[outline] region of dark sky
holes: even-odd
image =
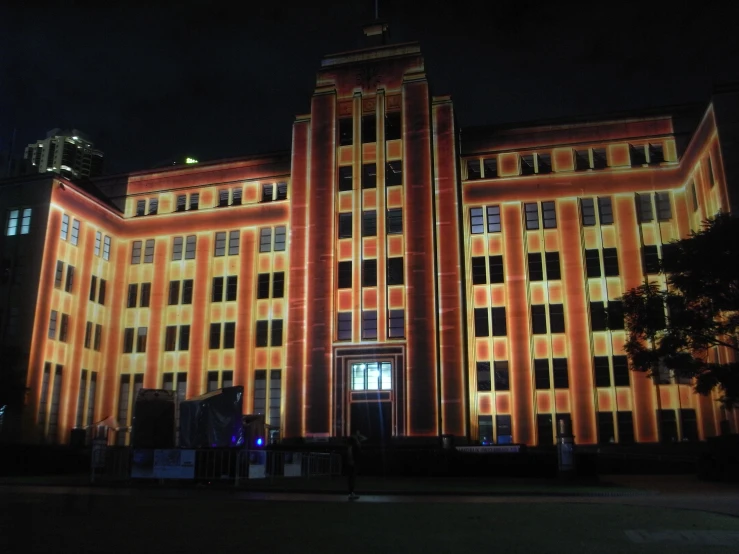
[[[7,150],[14,126],[17,130],[16,153],[54,127],[75,127],[85,132],[105,154],[109,172],[144,169],[168,159],[190,155],[203,161],[289,148],[294,115],[307,112],[322,55],[360,47],[361,24],[373,16],[371,0],[315,0],[311,2],[267,0],[261,9],[251,2],[156,1],[151,8],[107,7],[108,2],[51,2],[40,0],[15,7],[0,7],[0,151]],[[739,81],[739,41],[736,23],[738,12],[731,2],[673,0],[669,2],[562,2],[430,0],[381,0],[380,15],[390,21],[392,42],[420,41],[433,94],[451,94],[461,126],[589,114],[708,100],[714,82]]]

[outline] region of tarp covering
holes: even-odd
[[[175,441],[175,397],[173,391],[158,389],[141,389],[135,399],[133,419],[132,446],[136,448],[173,448]]]
[[[239,447],[244,444],[244,435],[242,424],[243,394],[244,390],[243,386],[235,386],[216,390],[180,403],[179,444],[180,448]]]

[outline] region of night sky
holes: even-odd
[[[193,156],[203,161],[290,148],[293,116],[309,111],[310,99],[322,55],[361,47],[361,24],[372,18],[373,2],[364,0],[293,2],[266,1],[261,9],[250,2],[228,3],[183,0],[177,3],[155,2],[155,8],[107,7],[105,2],[24,2],[22,7],[0,7],[0,151],[8,149],[14,127],[17,131],[15,153],[56,127],[74,127],[84,131],[105,154],[108,173],[150,168],[175,157]],[[508,1],[489,2],[381,0],[379,15],[389,21],[392,42],[420,41],[433,94],[452,94],[460,126],[480,125],[618,111],[691,102],[707,102],[714,83],[739,81],[739,50],[734,3],[702,1],[579,3]]]

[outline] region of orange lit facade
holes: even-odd
[[[664,284],[664,277],[651,272],[666,243],[685,236],[717,211],[731,209],[716,112],[712,103],[688,140],[677,133],[670,115],[515,128],[456,128],[451,98],[431,96],[419,47],[408,43],[330,56],[323,60],[309,112],[295,119],[291,152],[110,177],[82,187],[57,176],[5,182],[0,189],[0,206],[6,215],[2,252],[7,277],[2,283],[2,342],[20,352],[28,390],[21,422],[24,441],[68,442],[71,430],[111,417],[122,428],[130,426],[135,395],[140,388],[168,388],[184,400],[230,384],[245,386],[245,413],[262,413],[284,438],[343,436],[356,429],[376,440],[424,440],[446,434],[475,441],[537,445],[552,444],[556,418],[570,416],[578,443],[703,439],[718,434],[719,422],[727,418],[714,399],[694,396],[689,385],[661,375],[658,383],[629,371],[622,351],[625,335],[617,298],[647,278]]]

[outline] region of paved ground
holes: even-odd
[[[532,496],[496,494],[476,495],[427,490],[425,494],[365,494],[357,502],[348,502],[344,495],[333,493],[261,492],[203,489],[148,488],[144,489],[0,485],[0,552],[209,552],[225,549],[247,552],[369,552],[464,552],[476,550],[507,552],[663,553],[739,552],[739,516],[739,499],[738,489],[702,483],[690,478],[660,477],[626,478],[603,489],[648,490],[650,494],[554,496],[532,491]],[[365,488],[373,482],[365,480]]]

